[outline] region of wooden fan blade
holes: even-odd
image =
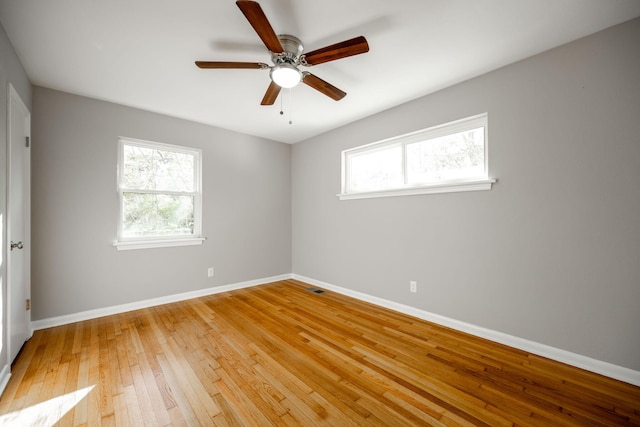
[[[338,43],[319,49],[310,52],[301,56],[301,63],[308,65],[315,65],[343,58],[368,52],[369,50],[369,46],[365,37],[361,36]]]
[[[258,2],[246,0],[238,0],[236,3],[269,51],[276,53],[283,53],[284,51],[278,38],[261,7]]]
[[[277,84],[272,81],[269,86],[261,102],[261,105],[273,105],[279,94],[281,89]]]
[[[267,64],[255,62],[233,62],[211,61],[196,61],[195,63],[197,67],[204,69],[264,69],[269,68]]]
[[[314,75],[310,73],[305,72],[302,79],[303,83],[315,89],[329,97],[337,101],[340,100],[346,96],[346,93],[334,86]]]

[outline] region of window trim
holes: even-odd
[[[119,136],[118,141],[117,178],[118,208],[117,231],[117,240],[113,243],[117,250],[128,250],[180,246],[201,245],[205,239],[202,235],[202,150],[188,147]],[[131,145],[148,148],[190,154],[195,156],[194,173],[194,191],[191,193],[168,191],[160,193],[165,194],[193,194],[194,200],[194,230],[193,235],[172,235],[133,237],[123,237],[123,194],[127,189],[121,187],[122,170],[124,158],[124,145]],[[135,190],[144,193],[146,190]],[[155,191],[147,192],[156,194]]]
[[[497,179],[491,178],[485,179],[462,181],[449,181],[431,185],[409,186],[397,189],[353,193],[337,194],[339,200],[347,200],[373,198],[385,197],[417,195],[447,193],[490,190]]]
[[[346,200],[383,197],[474,191],[490,190],[497,179],[488,177],[488,113],[480,114],[382,140],[342,151],[342,160],[341,193],[336,196],[341,200]],[[479,178],[472,178],[437,182],[425,184],[412,185],[408,184],[407,155],[406,145],[474,129],[484,127],[484,176]],[[348,191],[349,157],[364,152],[371,152],[396,145],[402,146],[402,172],[405,184],[400,187],[381,190],[363,191]]]

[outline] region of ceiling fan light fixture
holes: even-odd
[[[270,75],[272,81],[282,88],[290,88],[294,87],[299,84],[302,79],[302,74],[294,65],[286,63],[275,65],[271,70]]]

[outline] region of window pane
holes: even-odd
[[[123,236],[128,237],[160,236],[167,235],[194,235],[194,198],[190,196],[154,194],[144,194],[128,192],[123,192]]]
[[[484,127],[457,133],[406,145],[407,155],[407,177],[409,185],[469,178],[480,178],[485,177],[484,142]]]
[[[349,176],[347,181],[349,186],[348,191],[364,191],[381,190],[400,186],[403,184],[402,161],[402,147],[398,145],[386,147],[373,151],[352,154],[348,156],[348,170]]]
[[[194,180],[195,156],[191,154],[124,144],[124,164],[122,182],[123,188],[129,189],[194,192]]]

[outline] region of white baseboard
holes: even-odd
[[[11,376],[10,368],[10,364],[5,364],[0,372],[0,396],[1,396],[5,389]]]
[[[292,278],[291,273],[282,275],[219,286],[178,294],[114,306],[108,307],[44,319],[31,322],[31,330],[33,331],[67,324],[131,311],[200,297],[259,285]]]
[[[405,305],[341,287],[296,274],[286,274],[277,276],[220,286],[115,306],[35,321],[31,323],[32,331],[96,318],[169,303],[191,299],[292,278],[316,286],[380,306],[499,343],[577,367],[635,385],[640,386],[640,372],[630,369],[550,346],[450,318]],[[0,393],[6,384],[10,375],[6,366],[0,373]]]
[[[496,342],[570,365],[635,385],[640,387],[640,372],[561,349],[471,324],[384,299],[348,289],[296,274],[293,274],[291,278],[322,288],[396,311]]]

